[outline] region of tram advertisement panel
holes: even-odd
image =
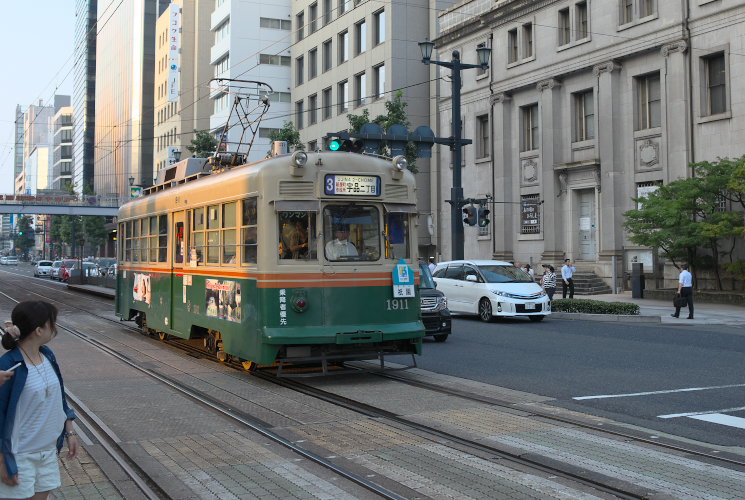
[[[142,301],[148,304],[151,304],[151,284],[150,275],[138,273],[134,273],[133,290],[133,299],[137,301]]]
[[[207,279],[205,284],[206,296],[205,308],[207,316],[227,320],[233,322],[241,322],[241,284],[234,281],[226,280]]]

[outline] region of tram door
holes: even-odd
[[[172,323],[170,328],[181,332],[189,333],[188,327],[186,327],[185,314],[187,306],[187,289],[189,284],[185,278],[184,273],[184,269],[186,261],[186,217],[184,211],[180,211],[173,214],[172,225],[172,247],[171,300],[171,319]]]

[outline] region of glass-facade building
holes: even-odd
[[[97,0],[75,0],[75,14],[76,18],[74,46],[74,77],[72,101],[73,105],[73,143],[72,160],[70,176],[76,192],[81,194],[86,191],[85,186],[93,187],[94,163],[95,103],[97,8]]]

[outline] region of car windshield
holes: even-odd
[[[47,267],[52,266],[52,262],[50,261],[39,261],[37,265],[38,266],[43,267]]]
[[[420,274],[420,288],[427,289],[435,289],[436,287],[427,263],[420,260],[419,264]]]
[[[488,283],[533,283],[534,281],[529,275],[520,269],[511,265],[481,265],[479,268],[482,274]]]

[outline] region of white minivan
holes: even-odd
[[[542,287],[529,275],[509,262],[489,260],[462,260],[439,263],[433,274],[438,289],[448,297],[448,307],[452,313],[477,314],[482,321],[489,322],[495,317],[511,317],[526,316],[532,321],[540,321],[551,312],[549,299]]]

